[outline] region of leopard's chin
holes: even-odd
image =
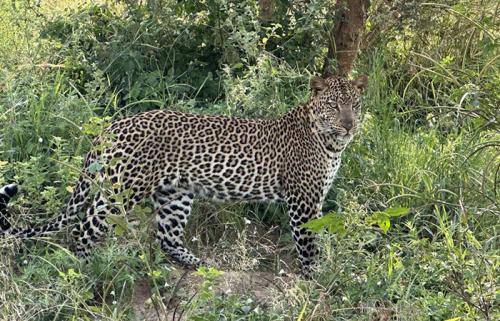
[[[341,133],[336,135],[336,139],[341,142],[345,143],[349,143],[353,138],[354,137],[354,133],[350,132],[344,132],[346,133]]]

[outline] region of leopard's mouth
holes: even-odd
[[[331,127],[328,131],[329,134],[338,138],[343,138],[341,139],[347,138],[352,134],[350,133],[344,129],[332,128]]]
[[[331,125],[328,121],[324,121],[320,123],[320,131],[324,133],[325,134],[333,136],[340,140],[344,141],[349,140],[353,138],[357,130],[357,126],[349,130],[347,130],[344,128]]]
[[[348,131],[348,133],[341,135],[340,134],[337,138],[343,141],[345,141],[349,140],[353,137],[353,133],[349,133]]]
[[[351,136],[352,133],[351,133],[347,130],[343,128],[333,128],[332,130],[335,135],[342,138],[346,138],[350,136]]]
[[[356,131],[354,128],[350,130],[349,131],[345,129],[339,130],[337,131],[336,138],[340,141],[348,142],[353,139],[356,132]]]

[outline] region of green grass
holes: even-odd
[[[381,2],[373,1],[370,24],[380,26],[386,36],[360,55],[354,72],[368,74],[371,82],[364,99],[363,129],[345,153],[340,173],[324,205],[324,211],[340,215],[343,228],[334,234],[320,233],[322,261],[319,273],[309,282],[296,277],[295,255],[284,208],[272,205],[216,204],[203,200],[198,201],[186,235],[190,247],[218,269],[186,274],[163,256],[155,240],[147,202],[136,208],[130,218],[141,223],[122,235],[111,236],[98,249],[87,266],[72,256],[69,233],[63,232],[54,237],[23,242],[9,238],[0,238],[0,320],[114,320],[155,319],[218,320],[493,320],[500,318],[497,283],[499,266],[498,235],[499,200],[498,195],[499,168],[498,61],[494,2],[471,1],[446,8],[431,4],[401,8],[402,20],[392,19]],[[97,135],[106,116],[114,119],[145,110],[160,108],[248,117],[274,117],[307,99],[309,76],[319,69],[324,53],[318,43],[306,40],[328,29],[328,3],[313,1],[307,12],[277,4],[281,27],[259,24],[256,2],[207,1],[204,7],[191,1],[102,2],[99,6],[83,2],[42,2],[41,6],[24,1],[0,4],[0,185],[16,181],[22,189],[10,208],[15,223],[41,222],[62,212],[93,136]],[[388,232],[369,222],[373,214],[394,207],[410,208],[408,215],[392,218]],[[461,34],[470,34],[468,42],[456,41]],[[289,275],[278,276],[281,269]]]

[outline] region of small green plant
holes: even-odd
[[[326,228],[328,232],[333,233],[341,233],[345,232],[344,220],[342,216],[336,213],[331,212],[326,214],[319,218],[311,220],[306,223],[302,224],[301,226],[317,233]]]
[[[220,276],[224,274],[224,272],[211,267],[206,267],[202,266],[195,272],[193,272],[193,275],[200,276],[203,280],[199,287],[199,291],[198,295],[201,300],[207,301],[215,297],[213,290],[214,283]]]
[[[301,225],[301,226],[317,233],[324,229],[326,229],[330,233],[345,233],[345,224],[343,216],[334,212],[330,212],[319,218],[311,220]],[[399,207],[389,208],[383,211],[376,212],[366,218],[366,223],[370,225],[377,224],[385,234],[390,229],[390,219],[400,217],[408,214],[409,208]]]
[[[381,228],[384,233],[387,233],[391,225],[391,219],[403,216],[409,213],[409,209],[402,207],[395,207],[393,208],[389,208],[383,211],[375,212],[371,216],[367,217],[366,222],[368,224],[377,224]]]

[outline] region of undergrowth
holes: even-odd
[[[23,242],[10,238],[0,238],[0,320],[386,320],[499,320],[497,283],[499,266],[498,236],[500,159],[499,142],[498,4],[492,1],[425,3],[417,1],[399,1],[391,8],[383,1],[372,1],[366,45],[353,72],[369,74],[370,84],[364,98],[363,128],[344,155],[342,168],[323,208],[335,219],[334,233],[319,231],[322,250],[321,268],[312,280],[303,280],[294,275],[297,268],[285,210],[279,205],[216,204],[198,200],[187,233],[188,246],[216,268],[186,272],[167,260],[155,243],[149,203],[136,207],[120,230],[97,249],[88,265],[73,256],[68,234]],[[0,185],[16,181],[22,189],[10,208],[16,224],[42,221],[63,211],[93,137],[100,132],[104,123],[144,110],[159,108],[244,117],[276,117],[307,99],[309,77],[320,69],[325,53],[320,38],[331,25],[332,4],[328,1],[275,2],[276,18],[272,23],[261,23],[256,1],[62,1],[0,1]],[[254,276],[269,280],[266,285],[239,289],[236,284],[222,285],[234,271],[241,280]],[[408,209],[399,215],[388,216],[383,213],[396,208]],[[142,301],[138,299],[142,289],[148,293]],[[151,314],[141,314],[140,306]]]

